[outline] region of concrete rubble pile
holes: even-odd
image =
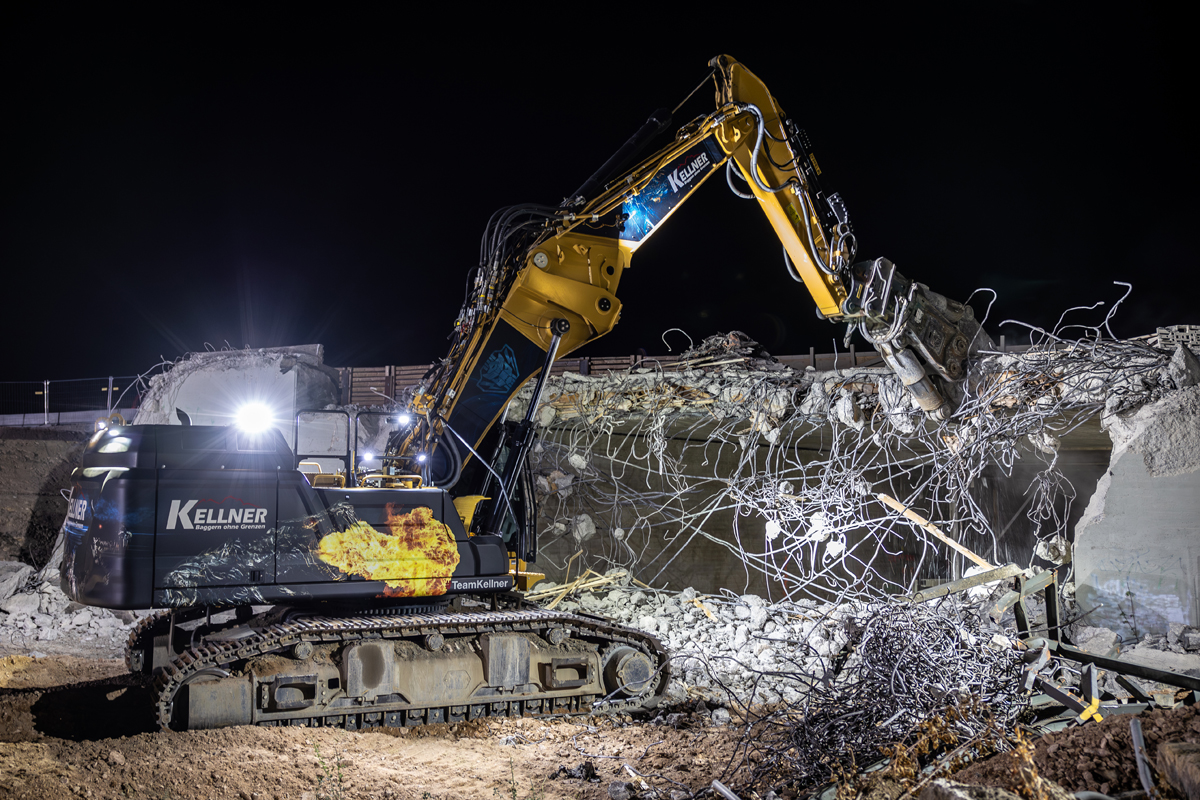
[[[44,650],[63,654],[114,657],[122,655],[127,636],[139,619],[150,613],[143,611],[134,612],[88,607],[70,601],[58,586],[57,568],[51,567],[39,573],[29,566],[18,562],[0,562],[0,648],[19,648],[33,656],[45,655]]]
[[[671,724],[681,703],[709,717],[713,724],[737,724],[756,756],[752,767],[756,775],[789,777],[797,785],[816,786],[838,774],[836,765],[852,770],[868,765],[886,748],[910,739],[918,726],[936,718],[951,718],[961,741],[988,742],[981,750],[1010,748],[1002,733],[1031,714],[1027,667],[1037,644],[1020,642],[1012,607],[1001,614],[1010,580],[974,587],[931,602],[818,602],[811,600],[772,602],[756,595],[703,595],[690,588],[675,593],[634,586],[627,571],[614,569],[603,577],[585,577],[561,586],[547,581],[534,588],[538,601],[565,611],[604,615],[658,636],[671,655],[671,675],[660,721]],[[1122,649],[1114,632],[1077,622],[1067,627],[1070,637],[1082,651],[1200,677],[1200,629],[1175,624],[1165,636],[1150,636],[1130,649]],[[1109,700],[1135,701],[1112,672],[1099,671],[1099,685]],[[1079,695],[1084,691],[1079,669],[1054,669],[1056,686]],[[1044,628],[1047,610],[1036,594],[1024,600],[1032,625]],[[1143,681],[1142,689],[1174,698],[1176,687]],[[1078,618],[1080,610],[1069,604],[1069,616]]]
[[[711,705],[747,708],[756,704],[800,703],[811,680],[828,679],[839,656],[844,659],[869,621],[885,615],[888,609],[901,609],[908,614],[937,616],[955,625],[959,642],[955,650],[1005,652],[1013,647],[1012,611],[995,623],[985,612],[1004,589],[984,587],[973,591],[973,596],[936,606],[916,606],[905,601],[886,603],[822,603],[812,600],[772,602],[756,595],[703,595],[690,587],[679,592],[656,591],[628,584],[623,570],[611,570],[612,583],[593,591],[576,592],[548,581],[534,587],[541,603],[563,594],[555,609],[603,615],[656,635],[672,655],[672,675],[667,694],[674,702],[702,699]],[[851,671],[858,656],[850,655],[850,661],[841,667]],[[1005,680],[1017,680],[1014,668]],[[727,720],[727,712],[716,717]]]
[[[978,714],[962,714],[958,724],[963,734],[983,736],[996,725],[1011,726],[1028,702],[1021,686],[1021,659],[1012,637],[1012,618],[993,622],[986,612],[1002,589],[983,587],[968,595],[922,604],[900,600],[884,603],[794,601],[772,602],[755,595],[702,595],[690,588],[674,594],[621,584],[629,575],[617,569],[604,576],[612,582],[596,591],[572,593],[572,584],[539,586],[536,593],[565,610],[609,616],[656,635],[671,654],[671,675],[667,693],[671,704],[690,703],[717,724],[738,724],[757,753],[753,769],[789,775],[799,786],[827,781],[838,762],[848,769],[878,759],[880,749],[907,738],[918,724],[953,707],[980,709]],[[672,708],[662,711],[662,721],[671,722]]]

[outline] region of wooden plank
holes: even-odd
[[[397,366],[393,368],[397,382],[405,385],[418,383],[429,369],[431,365],[412,365],[410,366]]]
[[[600,373],[607,370],[620,371],[626,370],[632,365],[633,357],[629,356],[623,357],[613,357],[593,358],[589,359],[589,369],[592,374]]]
[[[988,569],[995,569],[995,566],[991,564],[964,546],[955,541],[945,534],[928,520],[918,514],[908,507],[888,495],[880,493],[874,496],[885,504],[899,512],[904,516],[917,524],[923,529],[977,564]]]

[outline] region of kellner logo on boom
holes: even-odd
[[[676,193],[687,184],[710,163],[707,153],[701,151],[691,164],[679,168],[668,174],[667,178],[673,192]]]

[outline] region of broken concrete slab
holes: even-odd
[[[1089,654],[1107,657],[1117,657],[1120,638],[1117,632],[1104,628],[1093,626],[1081,626],[1074,629],[1071,635],[1076,647]]]
[[[1097,609],[1089,619],[1135,639],[1134,630],[1164,632],[1170,623],[1200,624],[1200,444],[1200,385],[1169,394],[1132,412],[1105,414],[1105,424],[1114,442],[1109,471],[1101,478],[1077,527],[1074,549],[1077,599],[1084,608]]]
[[[29,593],[24,593],[11,596],[0,604],[0,609],[15,618],[24,615],[32,615],[38,613],[40,608],[40,598],[37,594]]]
[[[1200,384],[1200,362],[1190,349],[1183,344],[1179,344],[1166,368],[1169,376],[1178,388],[1182,389],[1192,387]]]
[[[134,424],[185,424],[184,419],[195,425],[228,425],[235,421],[240,406],[252,402],[264,404],[272,411],[275,426],[291,444],[294,415],[301,409],[322,409],[339,401],[339,379],[337,371],[323,365],[323,348],[319,345],[301,345],[290,347],[216,351],[190,354],[162,373],[150,378],[150,387],[134,420]]]
[[[1139,645],[1123,651],[1120,656],[1121,660],[1143,665],[1163,670],[1168,670],[1193,677],[1200,677],[1200,655],[1175,652]]]
[[[21,589],[33,578],[34,572],[33,568],[28,565],[19,562],[5,561],[0,561],[0,603],[5,602]]]
[[[1102,421],[1113,441],[1113,459],[1118,458],[1127,448],[1142,455],[1147,472],[1154,477],[1167,477],[1195,472],[1200,468],[1200,386],[1193,386],[1166,395],[1157,401],[1143,405],[1133,411],[1106,413]]]

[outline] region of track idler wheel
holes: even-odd
[[[606,656],[604,666],[605,689],[611,695],[622,695],[635,698],[646,687],[653,678],[655,673],[654,663],[651,657],[642,651],[626,645],[621,645],[610,650]]]

